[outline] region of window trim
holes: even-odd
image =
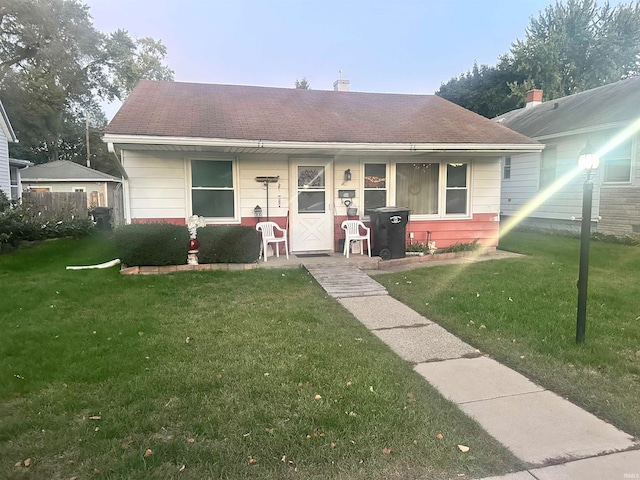
[[[438,192],[438,214],[419,214],[409,213],[412,221],[459,219],[472,219],[472,175],[474,160],[469,158],[423,157],[384,157],[363,157],[361,161],[361,180],[359,197],[363,199],[360,217],[367,222],[370,217],[364,214],[364,163],[370,163],[387,164],[387,189],[386,204],[395,203],[396,195],[396,164],[409,163],[439,163]],[[466,181],[466,214],[446,214],[446,177],[447,164],[458,163],[467,164]]]
[[[444,164],[447,167],[452,164],[466,165],[466,170],[465,187],[448,187],[447,183],[447,168],[445,168],[445,176],[443,206],[442,215],[447,218],[464,218],[471,217],[470,212],[470,196],[471,189],[470,184],[471,176],[470,178],[471,163],[470,161],[462,162],[453,162],[449,161]],[[446,209],[447,193],[451,190],[462,190],[466,191],[465,213],[455,213],[447,214]]]
[[[510,156],[505,156],[503,162],[503,172],[502,179],[505,180],[510,180],[511,178],[512,161],[512,157]]]
[[[558,150],[557,145],[546,145],[540,154],[540,159],[538,185],[538,191],[544,190],[552,185],[557,179],[558,154]],[[553,169],[553,179],[548,185],[543,185],[543,170],[552,170],[548,167],[543,169],[544,163],[545,152],[554,150],[555,154],[555,157]]]
[[[196,187],[195,190],[214,190],[218,191],[223,190],[233,190],[234,208],[233,217],[204,217],[207,224],[240,224],[241,222],[239,199],[239,173],[237,157],[229,157],[221,156],[209,157],[198,155],[196,156],[190,156],[185,158],[185,181],[187,188],[187,218],[193,215],[193,202],[192,193],[194,189],[192,177],[192,161],[212,161],[231,162],[233,187],[231,189],[227,188],[214,188]]]
[[[630,146],[629,157],[621,158],[621,157],[610,159],[612,158],[608,158],[606,153],[601,160],[603,173],[602,174],[602,183],[606,185],[629,185],[633,184],[634,174],[634,160],[636,151],[636,144],[635,139],[631,138],[622,143],[630,142]],[[628,160],[629,168],[629,176],[628,180],[623,180],[619,181],[615,180],[607,180],[607,175],[609,163],[612,160]]]
[[[369,215],[365,213],[365,191],[376,191],[385,190],[385,206],[389,206],[390,190],[391,186],[390,184],[391,166],[388,159],[378,158],[366,158],[361,160],[361,166],[362,178],[361,182],[362,200],[362,206],[360,209],[360,218],[369,218]],[[368,164],[385,165],[385,188],[365,188],[365,165]]]

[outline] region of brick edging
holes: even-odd
[[[232,271],[239,271],[250,270],[258,267],[258,263],[244,264],[237,264],[219,263],[221,264],[177,265],[155,266],[134,266],[121,268],[120,274],[125,275],[146,275],[161,274],[185,271],[209,271],[213,270]]]

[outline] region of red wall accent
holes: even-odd
[[[499,222],[494,220],[496,214],[491,213],[487,214],[474,214],[472,219],[430,220],[424,220],[410,221],[406,228],[407,242],[409,244],[409,233],[414,232],[413,243],[427,243],[427,232],[431,230],[431,240],[436,242],[436,248],[443,248],[458,243],[469,243],[477,239],[482,246],[493,247],[498,246]],[[156,218],[148,219],[134,218],[131,223],[168,223],[180,225],[186,225],[185,218]],[[339,241],[345,237],[341,226],[342,221],[346,220],[347,216],[334,216],[334,245],[335,251],[339,251]],[[258,220],[264,221],[266,218],[245,217],[241,218],[241,225],[255,227]],[[281,228],[287,228],[287,217],[270,217],[270,221],[275,221]]]

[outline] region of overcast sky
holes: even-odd
[[[293,87],[296,79],[306,77],[313,89],[331,89],[341,70],[344,78],[350,80],[351,91],[431,94],[452,77],[468,71],[474,63],[494,65],[516,39],[523,39],[530,17],[535,16],[554,0],[341,0],[87,0],[97,30],[107,33],[123,27],[136,38],[148,36],[162,40],[168,49],[167,63],[175,72],[175,81],[289,87]],[[110,107],[106,113],[110,119],[118,107]]]

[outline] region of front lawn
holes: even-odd
[[[112,479],[299,478],[443,478],[480,477],[520,468],[518,461],[430,386],[335,301],[327,296],[303,270],[255,270],[243,272],[188,272],[157,276],[120,276],[116,269],[67,271],[65,265],[102,263],[115,257],[112,244],[101,236],[82,240],[57,240],[0,257],[0,478],[31,479],[108,478]],[[467,453],[460,452],[458,444],[471,447]]]
[[[591,244],[586,340],[581,346],[575,344],[579,239],[521,232],[512,232],[500,241],[501,248],[525,254],[523,258],[427,268],[376,277],[395,297],[496,359],[523,373],[541,385],[569,399],[634,436],[640,435],[640,247],[636,247],[597,242]]]

